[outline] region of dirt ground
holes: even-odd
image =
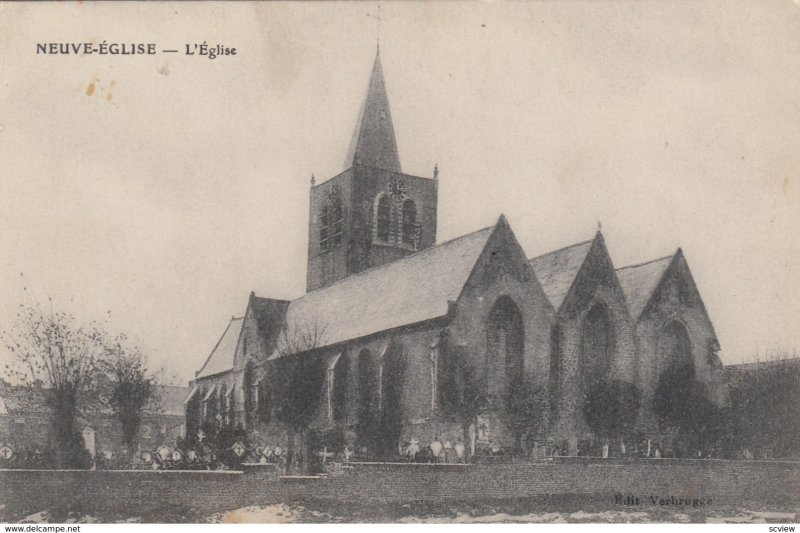
[[[712,506],[696,509],[689,507],[668,507],[645,505],[632,508],[615,505],[611,499],[562,496],[554,498],[522,499],[480,502],[412,503],[400,505],[367,506],[326,501],[302,501],[286,503],[275,503],[200,514],[185,509],[167,508],[154,508],[138,516],[100,516],[83,513],[79,510],[44,510],[13,521],[28,523],[263,523],[279,524],[302,523],[459,523],[745,523],[771,523],[790,524],[800,522],[800,504],[769,505],[753,502],[742,502],[737,505]]]

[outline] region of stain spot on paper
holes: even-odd
[[[88,86],[86,91],[86,95],[88,96],[92,96],[94,94],[95,90],[95,86],[94,82],[91,82]]]

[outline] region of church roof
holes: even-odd
[[[560,309],[571,287],[592,246],[594,239],[574,244],[564,248],[530,259],[529,262],[548,299],[556,310]]]
[[[674,257],[675,254],[646,262],[617,269],[616,273],[623,290],[631,316],[636,319],[641,315],[659,284]]]
[[[274,338],[281,326],[290,300],[281,300],[269,298],[259,297],[252,293],[248,304],[253,313],[258,332],[262,339],[267,342]]]
[[[223,334],[214,348],[203,366],[196,375],[196,379],[208,377],[213,375],[232,370],[234,363],[234,359],[242,326],[244,321],[243,317],[232,317]]]
[[[379,51],[376,56],[366,96],[357,121],[345,162],[345,169],[349,168],[356,164],[397,172],[401,172],[400,162],[380,57]]]
[[[303,332],[314,330],[319,332],[314,349],[447,315],[450,301],[456,301],[495,227],[492,226],[443,243],[398,260],[367,270],[306,294],[290,303],[286,315],[285,332]],[[277,350],[269,359],[281,357]]]

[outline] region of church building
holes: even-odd
[[[200,361],[186,401],[187,432],[239,429],[251,443],[292,447],[298,435],[311,435],[332,451],[346,444],[367,458],[393,458],[402,452],[405,443],[462,442],[470,454],[519,449],[521,444],[572,454],[595,445],[600,437],[585,418],[587,396],[597,383],[613,381],[637,389],[641,397],[631,416],[634,433],[656,440],[662,430],[651,407],[660,374],[677,362],[690,365],[718,406],[726,400],[717,338],[683,252],[640,265],[616,268],[599,231],[591,239],[531,259],[503,215],[493,225],[445,242],[437,242],[438,168],[429,176],[413,176],[402,171],[381,62],[378,52],[342,172],[326,180],[311,179],[306,293],[290,302],[250,295],[243,315],[232,317],[208,357]]]

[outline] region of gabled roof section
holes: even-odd
[[[399,157],[380,57],[380,51],[377,52],[366,96],[357,121],[345,162],[345,170],[357,164],[365,166],[398,172],[402,172]]]
[[[319,348],[395,328],[445,316],[449,310],[449,302],[457,299],[496,226],[492,226],[443,243],[398,260],[350,276],[323,288],[308,293],[289,304],[284,327],[287,335],[314,330],[319,333],[313,348]],[[279,357],[276,351],[270,359]]]
[[[196,379],[208,377],[213,375],[232,370],[233,368],[235,355],[243,323],[243,317],[232,317],[231,320],[217,344],[212,351],[202,368],[197,372]]]
[[[639,319],[676,255],[676,253],[668,256],[646,262],[617,269],[616,273],[622,287],[632,319]]]
[[[249,304],[256,322],[259,334],[266,340],[272,338],[280,328],[287,308],[290,302],[289,300],[279,300],[268,298],[258,297],[251,293]]]
[[[595,239],[582,242],[530,259],[529,262],[548,299],[556,310],[560,309],[591,249]]]

